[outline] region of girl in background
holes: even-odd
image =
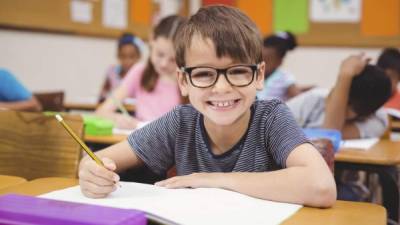
[[[96,110],[96,114],[113,120],[117,128],[132,129],[142,126],[146,122],[156,119],[172,109],[181,102],[181,98],[178,87],[176,76],[177,66],[175,60],[175,50],[173,44],[173,40],[178,29],[184,23],[185,19],[179,16],[170,16],[165,18],[154,28],[150,42],[150,57],[146,64],[142,63],[138,63],[131,68],[121,84],[105,102]],[[116,112],[117,108],[115,101],[121,101],[127,97],[136,99],[136,104],[135,117],[122,114]]]
[[[295,79],[293,75],[279,69],[287,52],[296,48],[297,46],[297,42],[295,37],[292,33],[288,32],[281,32],[264,38],[263,43],[263,48],[262,53],[263,55],[263,59],[266,64],[265,76],[264,89],[257,94],[258,99],[269,99],[276,98],[285,101],[297,95],[303,91],[310,89],[312,87],[307,87],[301,88],[295,84]]]
[[[120,84],[122,80],[126,75],[129,70],[133,65],[139,61],[143,53],[144,45],[143,41],[139,38],[130,33],[125,33],[119,38],[118,43],[118,52],[117,54],[120,65],[112,65],[107,71],[106,76],[100,95],[99,102],[103,102],[113,90],[117,88]]]

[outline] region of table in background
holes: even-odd
[[[388,211],[388,215],[390,219],[398,223],[399,219],[399,210],[400,198],[399,189],[397,183],[398,178],[397,175],[397,167],[400,163],[400,142],[395,142],[388,139],[382,139],[368,150],[342,149],[335,155],[335,171],[345,170],[361,170],[378,174],[381,182],[383,199],[383,204]]]
[[[96,109],[99,105],[98,103],[81,103],[68,102],[64,103],[64,108],[66,111],[75,110],[76,110],[95,111]],[[135,112],[136,107],[134,106],[136,105],[129,104],[125,104],[124,106],[127,110],[129,112]]]
[[[127,138],[127,135],[120,134],[106,135],[89,135],[85,134],[84,137],[84,141],[88,143],[95,144],[110,145],[115,144],[124,140]]]

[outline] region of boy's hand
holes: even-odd
[[[86,196],[90,198],[104,198],[110,193],[116,190],[117,187],[116,184],[119,180],[119,176],[113,171],[117,168],[115,164],[111,159],[106,158],[102,158],[104,166],[99,165],[93,160],[88,157],[87,157],[80,162],[79,177],[79,182],[81,189],[82,193]]]
[[[344,60],[342,62],[340,69],[340,76],[345,77],[352,78],[357,75],[361,73],[364,68],[368,63],[370,60],[370,58],[366,57],[364,53],[360,53],[362,54],[354,55],[350,56]]]
[[[193,174],[182,176],[177,176],[158,182],[155,183],[156,186],[159,186],[169,188],[202,188],[200,187],[209,188],[217,188],[221,187],[220,183],[223,174],[221,173],[191,173]]]

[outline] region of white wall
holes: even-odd
[[[98,95],[105,71],[110,64],[115,62],[116,48],[116,41],[109,39],[96,38],[67,35],[0,30],[0,67],[5,67],[11,71],[30,89],[34,91],[59,90],[66,90],[66,100],[83,101],[94,100]]]
[[[342,60],[349,56],[351,54],[357,54],[364,51],[368,57],[371,57],[372,61],[371,63],[375,63],[380,53],[380,49],[370,49],[353,48],[313,47],[299,47],[288,53],[283,66],[284,69],[294,74],[299,84],[314,84],[322,87],[329,88],[333,86],[336,80],[340,65]]]
[[[66,35],[4,30],[0,30],[0,67],[4,67],[10,70],[30,89],[34,91],[59,90],[66,90],[66,100],[84,102],[93,101],[97,98],[106,68],[115,61],[116,49],[116,40]],[[300,47],[288,54],[283,67],[294,74],[300,84],[313,84],[324,87],[330,87],[334,84],[341,60],[350,54],[364,51],[375,60],[379,53],[379,49],[326,48]]]

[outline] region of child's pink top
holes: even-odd
[[[173,109],[173,107],[179,104],[181,100],[181,97],[178,88],[178,84],[161,80],[158,80],[154,89],[151,93],[142,88],[140,84],[144,69],[145,69],[145,64],[141,63],[137,63],[129,70],[121,85],[125,86],[128,91],[128,96],[136,99],[136,108],[135,115],[139,120],[146,121],[150,121],[158,118]]]

